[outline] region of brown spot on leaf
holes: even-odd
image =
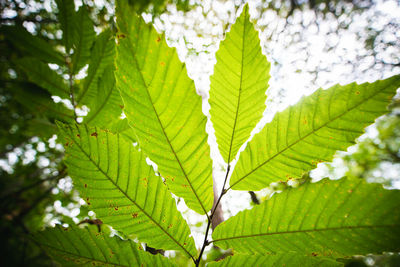
[[[113,208],[117,211],[118,211],[118,207]]]
[[[165,66],[166,65],[165,62],[160,62],[161,67],[162,66]]]
[[[361,93],[358,91],[356,91],[355,94],[358,95]]]
[[[84,184],[84,187],[87,188],[87,184]]]
[[[67,142],[66,141],[65,146],[68,146],[69,144],[69,142]]]
[[[120,34],[116,36],[118,37],[116,38],[121,39],[125,38],[127,37],[123,34]]]
[[[119,105],[120,108],[123,109],[124,109],[124,106],[123,105]]]
[[[96,139],[98,135],[97,132],[94,132],[90,135],[96,137]]]
[[[138,213],[133,213],[132,216],[133,218],[137,218],[138,217]]]
[[[80,134],[75,135],[79,138],[80,138]]]
[[[172,228],[172,226],[174,225],[170,224],[169,223],[168,228]]]
[[[158,44],[161,40],[160,35],[156,40],[156,41]]]
[[[318,254],[314,252],[312,252],[311,255],[314,256],[318,256]]]
[[[91,225],[101,225],[104,223],[99,219],[85,219],[78,223],[78,225],[80,225],[84,223],[87,223]]]

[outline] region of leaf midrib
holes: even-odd
[[[241,65],[241,73],[240,77],[239,90],[237,104],[236,110],[234,123],[233,125],[232,132],[229,149],[228,158],[228,164],[230,163],[232,150],[234,136],[236,128],[237,121],[239,110],[241,96],[242,86],[243,72],[244,52],[245,49],[244,49],[246,26],[247,22],[247,12],[245,12],[245,15],[243,25],[242,46]]]
[[[205,214],[207,215],[207,211],[203,205],[193,186],[186,173],[174,149],[166,133],[163,125],[156,110],[149,91],[144,79],[143,74],[140,69],[139,64],[136,57],[136,53],[135,52],[131,50],[133,54],[133,57],[135,61],[136,67],[137,68],[145,88],[146,88],[146,92],[152,107],[160,126],[163,133],[171,150],[177,161],[183,173],[185,178],[189,185],[192,190],[191,190],[194,194],[204,213]],[[130,38],[127,38],[129,43],[131,47],[134,47],[130,40]],[[124,25],[127,27],[128,29],[128,25]],[[163,36],[159,36],[160,38]]]
[[[281,235],[288,234],[304,233],[315,232],[333,231],[338,230],[344,230],[361,229],[365,229],[384,228],[388,228],[399,227],[400,225],[400,224],[390,224],[386,225],[371,225],[351,226],[335,227],[319,229],[298,230],[290,231],[277,232],[267,233],[263,233],[247,235],[236,236],[223,238],[215,239],[214,240],[209,242],[216,242],[228,240],[238,239],[245,238],[249,238],[261,236]]]
[[[86,152],[79,144],[78,142],[75,142],[76,144],[79,148],[84,154],[92,163],[116,188],[144,214],[159,228],[172,240],[177,244],[191,257],[193,257],[189,251],[185,248],[173,237],[156,221],[141,207],[123,190],[119,187],[107,173],[103,171],[97,163],[92,160],[92,159]],[[73,139],[75,138],[68,133],[69,137]],[[87,128],[85,126],[86,130],[87,132]]]
[[[384,86],[384,89],[378,91],[374,94],[369,97],[365,98],[364,101],[361,101],[353,107],[346,110],[342,113],[320,126],[291,144],[282,150],[278,152],[267,160],[260,164],[252,170],[239,179],[229,187],[232,188],[248,176],[269,162],[289,149],[293,146],[304,140],[304,139],[318,131],[322,128],[324,127],[343,116],[352,110],[358,107],[373,98],[379,93],[380,93],[388,88]],[[266,125],[267,127],[270,123]],[[278,115],[277,113],[275,116]],[[321,90],[323,89],[318,89]],[[287,107],[290,108],[292,107]]]

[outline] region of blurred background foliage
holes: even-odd
[[[67,1],[57,0],[0,0],[0,62],[0,119],[1,123],[0,148],[0,234],[3,245],[0,251],[0,265],[5,266],[50,266],[54,264],[29,240],[29,233],[56,223],[68,224],[81,222],[86,223],[95,218],[73,187],[63,162],[63,147],[57,137],[55,120],[70,122],[76,121],[81,122],[95,105],[89,101],[80,103],[70,97],[70,91],[62,92],[64,88],[74,89],[77,95],[84,89],[89,65],[101,32],[108,30],[110,35],[116,32],[114,16],[114,1],[98,0]],[[400,16],[389,12],[400,10],[399,3],[395,1],[323,0],[300,1],[295,0],[250,1],[251,16],[259,31],[264,53],[273,64],[272,74],[264,123],[279,109],[298,100],[301,95],[310,93],[318,87],[330,85],[334,82],[371,81],[400,72]],[[189,73],[196,83],[198,93],[207,99],[209,82],[208,78],[215,62],[214,55],[220,41],[233,22],[244,1],[154,0],[130,0],[131,4],[160,30],[165,32],[169,43],[177,47],[181,59],[187,62]],[[376,123],[350,152],[339,153],[333,164],[324,164],[320,173],[338,177],[338,173],[357,178],[382,183],[389,187],[400,188],[400,101],[397,97],[390,108],[390,112]],[[76,48],[63,38],[69,26],[61,20],[70,13],[61,14],[60,10],[69,10],[64,6],[75,2],[73,15],[85,21],[90,43],[86,57],[81,60],[79,68],[70,64]],[[223,204],[226,215],[232,215],[244,207],[248,207],[266,199],[276,190],[283,190],[279,185],[273,185],[270,190],[242,195],[238,207],[227,207],[235,196],[228,197]],[[358,265],[395,266],[399,259],[397,254],[382,256],[360,257],[349,262],[349,266]],[[186,210],[189,222],[202,235],[204,223],[197,218],[190,219],[191,212]],[[208,253],[208,260],[214,260],[228,253],[215,248]],[[48,84],[46,77],[54,75],[60,80],[58,84]],[[173,254],[178,264],[186,265],[185,260],[180,254]],[[32,74],[37,69],[48,75],[39,76]],[[124,127],[123,123],[112,127],[119,129]],[[215,164],[216,172],[222,166]],[[101,79],[101,72],[94,79]]]

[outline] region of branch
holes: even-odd
[[[217,188],[216,189],[216,184],[214,181],[213,185],[214,199],[212,210],[215,210],[214,217],[213,215],[211,222],[212,220],[211,226],[213,231],[215,229],[217,225],[224,221],[223,213],[221,205],[216,206],[217,201],[218,197]]]
[[[195,266],[198,267],[200,263],[203,252],[204,254],[205,247],[212,243],[207,239],[209,230],[212,223],[213,218],[220,202],[223,195],[225,195],[227,191],[225,188],[225,187],[230,170],[230,165],[228,164],[226,173],[222,189],[218,199],[213,207],[212,211],[210,216],[208,216],[208,221],[204,239],[202,248],[198,257],[194,262],[195,262]]]

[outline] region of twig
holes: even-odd
[[[69,78],[69,86],[71,102],[73,107],[75,123],[76,122],[78,123],[77,119],[76,108],[76,104],[74,94],[73,86],[74,76],[72,72],[71,64],[70,59],[72,57],[68,56],[66,59],[66,64],[68,68]]]
[[[221,192],[214,208],[212,211],[210,216],[208,216],[208,221],[204,239],[202,248],[198,257],[194,262],[195,262],[195,266],[198,267],[200,263],[202,255],[203,255],[205,248],[212,242],[208,241],[208,234],[212,221],[212,219],[219,204],[223,195],[225,195],[227,191],[225,188],[225,187],[230,170],[230,166],[228,163],[227,170],[223,185]]]

